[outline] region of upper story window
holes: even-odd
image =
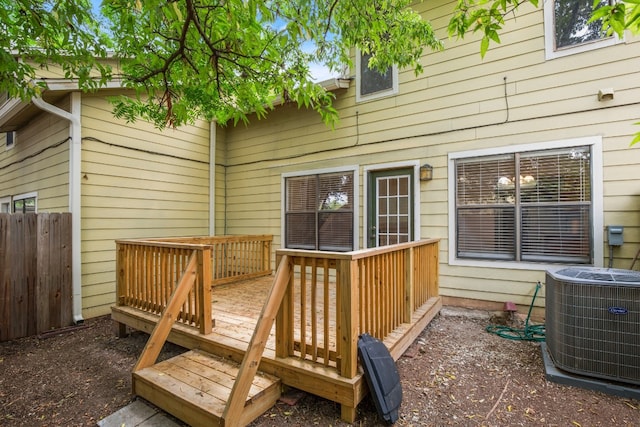
[[[619,40],[614,36],[607,36],[602,30],[602,24],[600,20],[590,23],[588,21],[594,9],[592,0],[549,0],[544,3],[545,37],[545,50],[546,60],[608,46],[614,44]]]
[[[349,171],[340,172],[318,173],[296,176],[285,177],[284,183],[285,189],[284,214],[285,248],[332,251],[350,251],[354,249],[354,171]]]
[[[595,201],[600,199],[593,183],[593,146],[586,138],[583,145],[557,146],[539,150],[518,149],[503,154],[496,150],[486,155],[478,155],[472,152],[450,155],[454,184],[452,202],[452,260],[457,264],[478,265],[489,261],[493,267],[497,261],[503,261],[506,268],[516,263],[552,264],[556,263],[593,264],[595,257]]]
[[[6,140],[5,146],[7,150],[11,149],[15,145],[16,139],[16,131],[13,131],[5,133],[5,142]]]
[[[359,102],[382,97],[392,95],[398,92],[398,72],[396,66],[391,66],[383,73],[368,66],[369,60],[371,55],[362,53],[358,51],[356,57],[356,71],[357,75],[356,82],[356,101]]]

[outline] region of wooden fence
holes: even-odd
[[[0,214],[0,342],[38,334],[62,327],[70,326],[73,322],[72,303],[72,288],[71,213],[29,213],[25,214]]]

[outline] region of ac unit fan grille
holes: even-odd
[[[640,275],[636,275],[636,281],[630,281],[636,272],[615,271],[613,275],[608,270],[584,267],[580,269],[567,269],[554,273],[547,272],[546,307],[546,336],[547,346],[556,366],[567,371],[617,381],[628,382],[640,385],[640,279]],[[600,282],[598,278],[607,275],[615,279]]]

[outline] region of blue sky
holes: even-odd
[[[332,73],[324,66],[320,64],[316,63],[310,64],[310,69],[312,80],[318,82],[322,81],[327,80],[333,77],[337,77],[337,73]],[[94,11],[98,16],[100,13],[100,6],[103,0],[91,0],[92,6]],[[310,50],[312,47],[310,45]]]

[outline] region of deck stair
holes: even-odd
[[[240,365],[232,361],[198,350],[192,350],[133,373],[133,387],[134,393],[191,425],[224,426],[224,414]],[[246,425],[273,406],[281,395],[280,379],[257,371],[252,382],[238,424]]]
[[[291,276],[291,270],[288,256],[282,257],[266,300],[241,364],[200,351],[193,350],[165,361],[156,363],[158,357],[179,311],[196,281],[198,270],[198,257],[195,251],[190,259],[184,272],[133,370],[132,376],[133,392],[193,426],[222,426],[229,427],[244,426],[273,406],[280,395],[281,387],[279,379],[257,372],[271,330]]]

